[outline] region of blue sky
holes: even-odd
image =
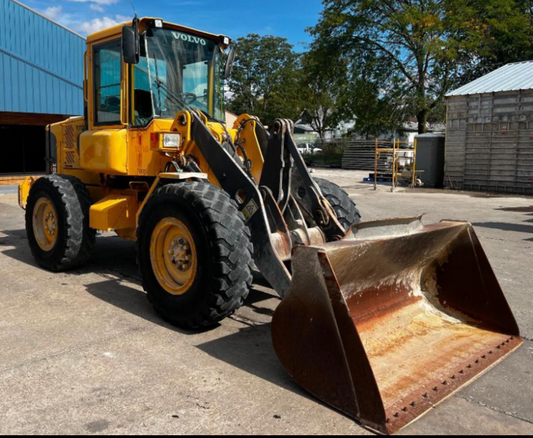
[[[225,2],[213,0],[154,0],[146,1],[134,0],[138,15],[160,17],[169,21],[213,32],[226,34],[235,39],[253,32],[262,35],[273,35],[285,37],[294,45],[296,50],[301,51],[305,49],[305,43],[310,42],[310,37],[304,29],[317,23],[322,6],[321,0],[281,0],[236,2]],[[116,23],[131,19],[133,13],[130,0],[18,0],[83,35],[108,27]]]

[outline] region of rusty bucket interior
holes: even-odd
[[[470,223],[447,221],[425,227],[418,217],[361,224],[354,238],[317,247],[296,247],[292,261],[293,279],[290,291],[275,312],[272,327],[274,347],[282,364],[301,386],[320,399],[359,421],[364,426],[378,433],[391,434],[405,426],[502,359],[520,345],[519,331],[513,315]]]

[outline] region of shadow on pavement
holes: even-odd
[[[316,400],[297,385],[287,373],[279,362],[272,346],[270,331],[270,323],[257,326],[251,326],[239,329],[239,331],[226,337],[216,339],[203,344],[197,345],[197,348],[213,357],[248,373],[254,375],[283,388],[311,399]]]
[[[138,274],[135,258],[135,243],[112,236],[99,236],[96,241],[96,245],[91,257],[87,263],[81,267],[67,272],[72,275],[80,275],[91,272],[98,274],[114,272],[135,282],[140,284],[140,278]],[[27,241],[25,228],[17,230],[1,230],[1,232],[7,236],[0,237],[0,247],[1,253],[14,259],[32,266],[38,267],[32,255]],[[14,248],[2,250],[5,246],[11,246]]]
[[[525,207],[522,206],[520,207],[504,207],[496,209],[496,210],[500,211],[513,212],[520,212],[529,213],[529,212],[533,213],[533,205]]]
[[[92,273],[102,276],[103,280],[83,285],[89,294],[113,306],[152,323],[184,335],[193,335],[215,329],[219,324],[203,330],[190,331],[179,329],[164,321],[154,310],[148,301],[145,292],[134,286],[129,285],[124,282],[139,286],[141,283],[135,260],[135,243],[111,236],[99,236],[97,240],[97,244],[89,262],[82,267],[62,274],[65,281],[69,275],[76,276]],[[236,333],[196,346],[201,350],[213,357],[300,395],[313,398],[295,384],[278,361],[271,343],[270,330],[270,323],[257,323],[238,317],[231,317],[246,325]],[[0,254],[32,266],[37,267],[28,245],[25,230],[1,230],[6,236],[0,238]],[[252,288],[244,306],[261,315],[273,316],[274,310],[259,303],[277,298],[271,294]],[[254,271],[254,285],[269,286],[260,273]],[[12,248],[3,249],[7,246]]]
[[[496,222],[480,222],[472,224],[476,227],[481,227],[495,229],[499,229],[505,231],[509,231],[533,234],[533,225],[521,224],[510,223]]]
[[[119,308],[140,317],[169,328],[174,326],[164,322],[155,312],[147,301],[145,292],[122,283],[126,280],[138,286],[142,285],[135,258],[135,243],[115,236],[98,236],[93,254],[89,261],[82,267],[66,272],[67,275],[78,276],[91,273],[105,277],[104,281],[89,284],[85,286],[90,294]],[[23,263],[33,266],[38,267],[29,248],[26,237],[26,230],[2,230],[6,237],[0,237],[0,253]],[[245,307],[248,307],[258,314],[272,316],[273,310],[267,307],[257,306],[260,302],[275,298],[274,296],[256,289],[252,289],[245,303]],[[260,273],[254,271],[254,285],[270,287]],[[7,245],[15,248],[2,250]],[[179,331],[185,333],[190,333],[186,331]]]
[[[507,198],[511,197],[515,198],[530,199],[532,195],[524,194],[507,193],[501,192],[486,192],[455,190],[448,190],[451,192],[466,194],[471,197],[476,198]]]

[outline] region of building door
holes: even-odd
[[[37,174],[45,172],[46,167],[45,160],[45,126],[0,125],[0,174]]]

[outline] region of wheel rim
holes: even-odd
[[[39,246],[44,251],[50,251],[55,245],[57,241],[58,227],[58,219],[57,212],[51,200],[46,197],[42,197],[37,202],[34,208],[32,221],[33,223],[33,227],[34,235]]]
[[[150,256],[153,270],[160,285],[168,292],[173,295],[181,295],[187,292],[195,279],[197,268],[197,254],[194,241],[188,227],[181,221],[175,218],[163,218],[156,226],[151,236],[150,249]]]

